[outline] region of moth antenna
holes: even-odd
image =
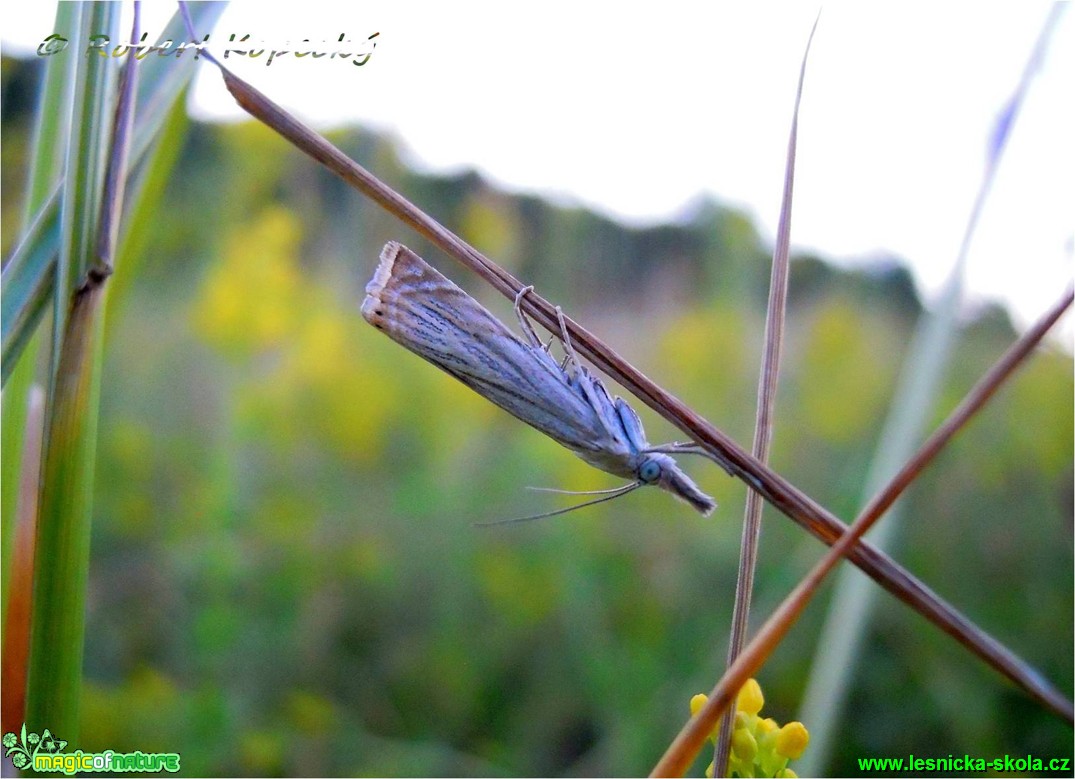
[[[561,509],[524,517],[481,523],[473,523],[477,527],[487,527],[501,525],[520,523],[565,514],[586,507],[611,500],[626,494],[641,486],[643,482],[634,482],[617,489],[611,494],[573,506]]]

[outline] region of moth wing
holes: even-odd
[[[406,247],[391,241],[383,248],[375,275],[366,288],[366,297],[361,308],[364,319],[401,345],[450,374],[493,403],[577,453],[601,451],[608,443],[603,424],[584,396],[568,380],[553,358],[543,349],[528,346],[477,301]]]
[[[618,396],[615,400],[615,407],[627,437],[631,444],[638,452],[649,448],[641,420],[637,413],[628,403]]]

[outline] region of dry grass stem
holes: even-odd
[[[832,544],[848,530],[846,524],[737,445],[734,441],[670,393],[661,388],[585,328],[565,316],[566,326],[576,351],[702,447],[712,457],[764,496],[773,506],[827,544]],[[512,301],[525,285],[370,173],[244,81],[221,67],[225,84],[241,107],[472,271]],[[1071,721],[1071,703],[1038,672],[974,624],[896,562],[865,541],[858,541],[847,556],[867,575],[984,660],[1048,708]],[[547,300],[532,291],[522,301],[522,309],[551,332],[559,332],[555,309]]]
[[[1062,298],[997,361],[900,471],[869,503],[844,536],[836,543],[778,607],[709,694],[707,702],[679,733],[653,770],[650,776],[682,776],[704,746],[718,719],[734,699],[744,682],[757,671],[803,611],[826,576],[864,533],[868,531],[916,477],[1026,359],[1044,336],[1073,302],[1075,293],[1069,288]],[[1067,710],[1063,714],[1070,723],[1072,719],[1072,704],[1068,699],[1054,700],[1054,707]]]
[[[798,122],[798,116],[810,47],[820,16],[820,12],[809,35],[802,59],[788,142],[781,207],[772,263],[765,331],[765,345],[759,381],[755,430],[751,453],[759,462],[768,463],[785,322],[790,254],[790,238]],[[746,640],[761,531],[762,501],[758,493],[748,489],[746,497],[739,563],[727,659],[729,666],[742,650]],[[722,721],[714,753],[714,776],[726,776],[735,711],[731,706]]]

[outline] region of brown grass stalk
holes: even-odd
[[[722,463],[780,511],[830,546],[847,531],[847,525],[740,447],[735,442],[669,392],[658,386],[602,341],[569,317],[564,319],[575,349],[636,397],[700,445],[715,460]],[[241,107],[448,254],[513,301],[523,284],[427,214],[237,76],[219,66],[228,89]],[[1024,661],[978,627],[892,559],[863,540],[858,542],[847,557],[887,590],[927,618],[1052,711],[1072,722],[1072,703]],[[550,302],[532,291],[522,301],[523,310],[551,332],[559,332],[555,310]]]
[[[1035,347],[1073,302],[1075,292],[1069,288],[1058,302],[1000,358],[976,384],[957,407],[887,485],[868,504],[850,528],[776,609],[754,638],[720,679],[697,714],[685,725],[652,771],[650,776],[682,776],[700,752],[722,713],[730,706],[742,685],[758,670],[801,614],[827,575],[894,502],[955,435],[986,403],[1032,352]],[[1071,704],[1067,701],[1069,722]]]

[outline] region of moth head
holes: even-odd
[[[674,459],[666,454],[650,452],[643,455],[635,470],[635,475],[640,483],[657,486],[686,502],[704,515],[708,515],[716,508],[716,502],[709,496],[702,492],[689,476],[680,469]]]

